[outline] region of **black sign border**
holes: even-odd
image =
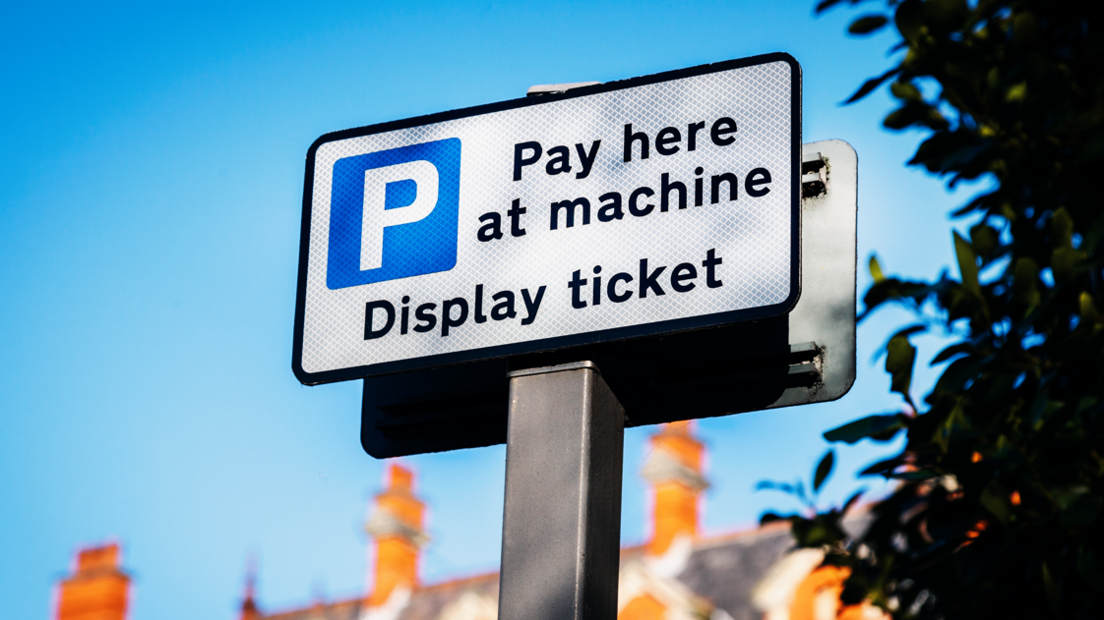
[[[516,99],[327,133],[315,140],[307,152],[304,186],[292,360],[293,373],[302,384],[315,385],[541,352],[545,352],[580,346],[723,326],[738,322],[787,314],[799,300],[801,285],[801,223],[800,212],[801,192],[800,175],[801,157],[802,77],[800,64],[788,53],[776,52],[574,89],[562,93]],[[791,67],[791,216],[792,220],[790,296],[779,304],[556,337],[315,373],[305,371],[302,366],[303,335],[310,242],[311,212],[316,151],[325,143],[485,114],[539,105],[596,94],[764,64],[783,61]]]

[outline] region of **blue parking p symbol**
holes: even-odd
[[[331,189],[329,243],[326,280],[328,288],[337,289],[450,270],[456,265],[457,255],[461,141],[457,138],[436,141],[344,158],[334,163]]]

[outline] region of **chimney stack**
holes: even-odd
[[[699,501],[701,493],[709,485],[702,475],[703,465],[704,445],[693,436],[693,422],[677,422],[663,425],[660,431],[651,437],[652,451],[646,459],[642,472],[645,479],[651,482],[654,502],[653,524],[654,529],[652,538],[648,545],[648,552],[654,556],[664,555],[677,538],[686,537],[692,540],[697,537],[699,524]]]
[[[240,610],[240,620],[259,620],[262,615],[255,599],[256,595],[255,591],[256,579],[256,562],[255,557],[250,556],[247,564],[245,584],[245,591]]]
[[[78,552],[74,574],[61,582],[59,589],[57,620],[126,620],[130,577],[120,570],[120,549],[118,543],[83,549]]]
[[[375,560],[374,583],[367,584],[370,594],[367,600],[367,607],[375,607],[385,604],[395,590],[412,590],[418,586],[418,567],[420,548],[429,540],[423,530],[425,505],[413,495],[413,472],[397,464],[389,464],[385,491],[376,496],[376,507],[366,525],[367,532],[375,539],[376,555]]]

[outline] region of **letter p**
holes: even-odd
[[[439,180],[438,169],[427,160],[418,160],[365,171],[360,266],[361,271],[382,268],[384,228],[417,222],[427,217],[437,205]],[[398,193],[394,186],[403,181],[413,181],[415,188],[414,202],[398,206],[388,203],[389,187],[392,194]]]
[[[457,261],[461,141],[455,137],[437,141],[418,144],[342,158],[334,162],[330,199],[329,238],[326,279],[327,287],[332,290],[451,270]]]

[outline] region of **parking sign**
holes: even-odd
[[[293,368],[301,382],[312,384],[715,326],[787,313],[800,292],[800,66],[787,54],[773,54],[579,89],[558,95],[523,99],[334,133],[320,137],[308,152],[297,303]]]

